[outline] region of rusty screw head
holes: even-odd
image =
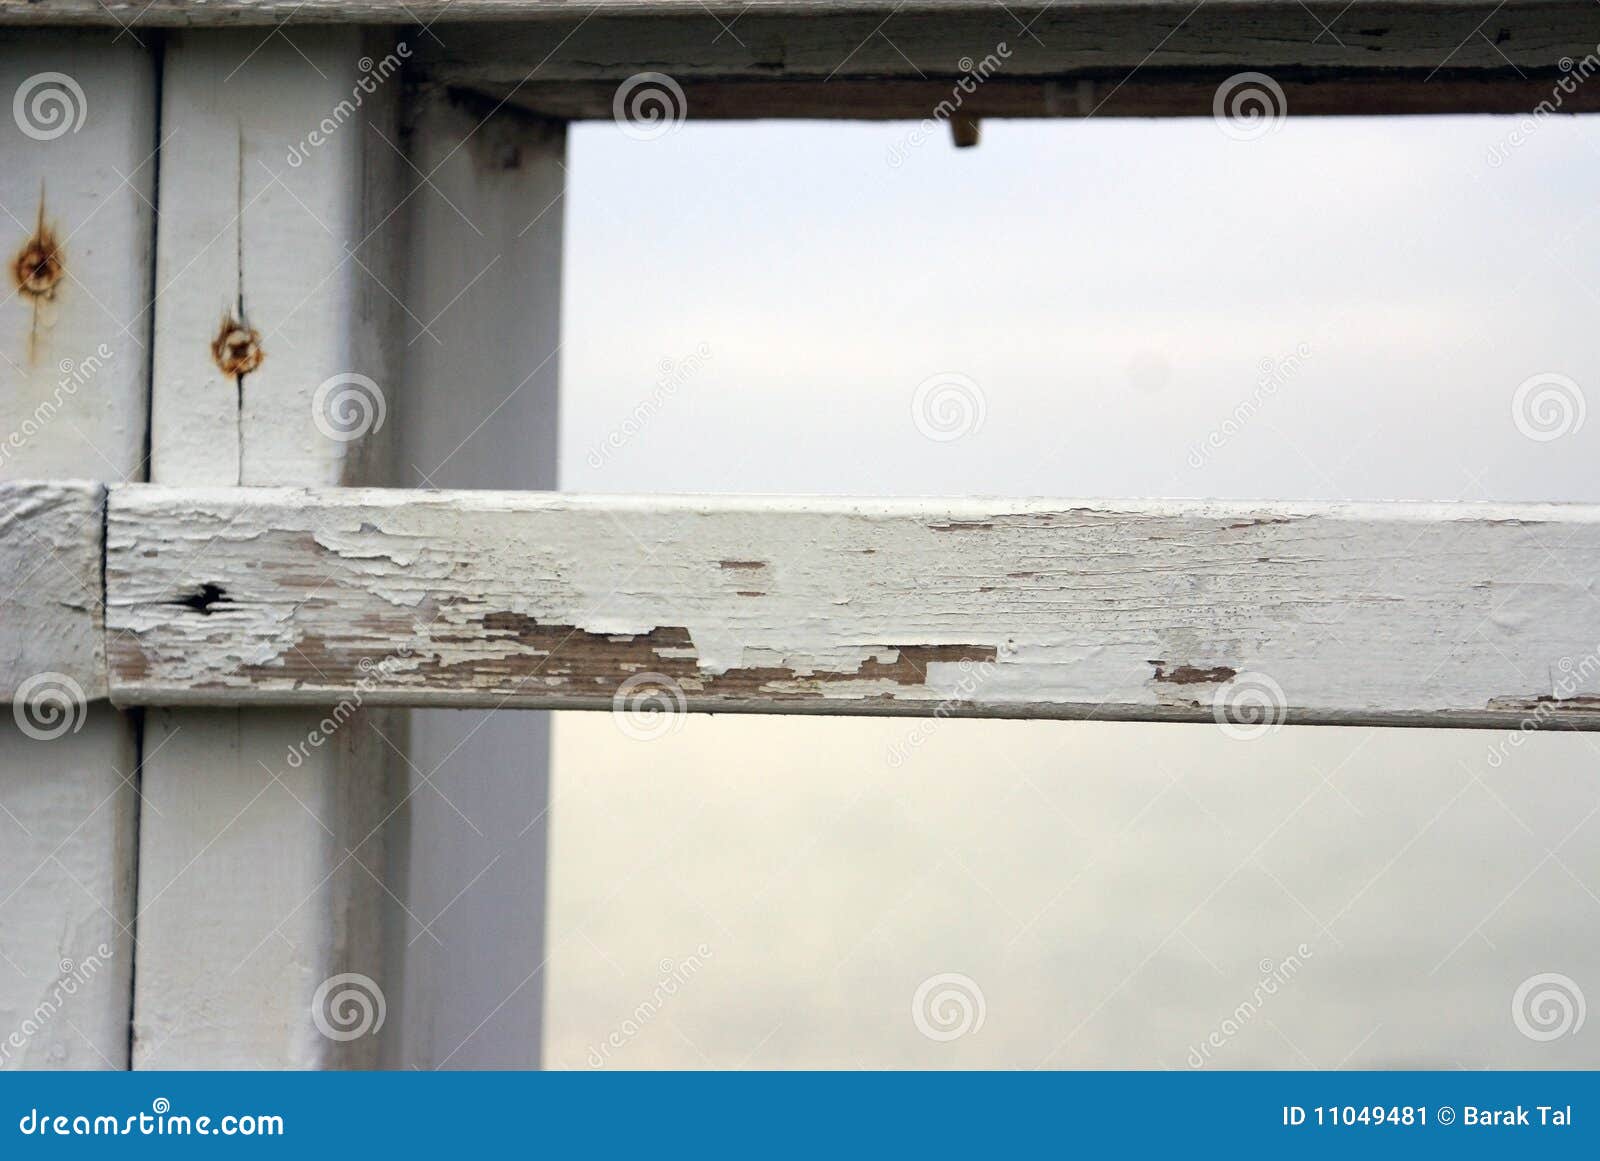
[[[14,260],[13,275],[20,292],[31,297],[53,297],[55,288],[64,276],[64,265],[59,246],[53,236],[47,231],[41,230],[24,245]]]
[[[215,362],[226,375],[237,376],[247,375],[257,369],[265,358],[258,332],[230,316],[225,316],[217,336],[212,343],[212,351]]]

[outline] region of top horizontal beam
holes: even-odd
[[[997,0],[917,0],[898,4],[881,0],[148,0],[0,0],[0,23],[40,25],[88,25],[154,27],[225,26],[343,23],[410,25],[437,22],[572,20],[595,16],[724,16],[879,14],[897,13],[907,19],[1004,11]],[[1499,9],[1513,15],[1524,10],[1579,9],[1590,5],[1565,0],[1392,0],[1304,4],[1297,0],[1217,0],[1206,6],[1218,10],[1274,10],[1307,12],[1320,7],[1335,13],[1351,10],[1448,14],[1477,9],[1484,16]],[[1055,0],[1047,4],[1025,2],[1005,7],[1026,17],[1042,10],[1136,14],[1154,20],[1186,16],[1198,7],[1190,0]]]
[[[919,0],[898,4],[884,0],[148,0],[0,0],[0,23],[43,25],[62,24],[155,27],[267,25],[328,23],[409,24],[495,20],[571,20],[593,15],[717,15],[723,17],[778,14],[815,16],[854,13],[900,13],[907,17],[1000,11],[998,0]],[[1191,0],[1059,0],[1046,4],[1025,3],[1005,7],[1029,15],[1042,9],[1144,13],[1152,17],[1183,16],[1197,7]],[[1444,13],[1478,7],[1485,15],[1498,7],[1509,10],[1581,6],[1528,0],[1385,0],[1381,4],[1361,3],[1361,8]],[[1298,0],[1215,0],[1210,8],[1307,10]],[[1324,4],[1335,12],[1350,6]]]
[[[1600,108],[1600,86],[1584,84],[1600,67],[1600,6],[1589,0],[1161,0],[1061,0],[1017,6],[993,0],[928,0],[900,7],[878,0],[607,0],[153,0],[0,0],[0,25],[93,24],[131,28],[348,23],[387,24],[408,44],[412,78],[552,119],[610,118],[629,79],[665,72],[673,82],[662,91],[628,89],[646,117],[922,119],[945,117],[955,107],[968,117],[1257,116],[1343,114],[1588,112]]]

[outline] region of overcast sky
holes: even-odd
[[[905,125],[690,125],[652,142],[633,140],[608,123],[575,127],[570,141],[563,373],[563,487],[572,490],[1600,501],[1600,420],[1581,421],[1600,376],[1594,321],[1600,304],[1600,131],[1592,120],[1547,120],[1514,148],[1508,119],[1292,120],[1261,140],[1233,141],[1210,122],[986,123],[980,148],[957,152],[939,135],[890,166]],[[587,1068],[602,1047],[605,1066],[1194,1066],[1193,1049],[1220,1034],[1207,1066],[1600,1065],[1600,1024],[1542,1041],[1520,1031],[1512,1011],[1526,981],[1556,972],[1600,998],[1600,832],[1593,735],[1548,736],[1508,749],[1503,733],[1290,728],[1245,744],[1207,727],[943,721],[901,767],[885,760],[908,722],[698,717],[653,743],[623,736],[607,714],[557,715],[545,1050],[548,1065]],[[960,439],[928,439],[913,412],[919,383],[955,383],[970,407]],[[928,988],[967,996],[966,1034],[929,1038],[913,1014]],[[1233,1032],[1225,1023],[1287,956],[1300,959],[1293,979]],[[692,956],[693,976],[641,1021],[639,1009]],[[637,431],[623,424],[645,400],[654,413]],[[1236,429],[1223,424],[1248,399],[1254,410]]]
[[[564,486],[572,489],[1323,498],[1599,499],[1600,477],[1592,469],[1600,424],[1545,444],[1524,438],[1511,420],[1515,390],[1532,375],[1561,374],[1592,391],[1600,378],[1600,347],[1591,340],[1600,300],[1600,206],[1593,197],[1600,137],[1592,120],[1547,119],[1496,167],[1513,121],[1485,118],[1292,119],[1261,140],[1230,140],[1210,121],[988,122],[979,148],[957,151],[936,135],[895,169],[887,158],[907,132],[902,124],[690,124],[658,140],[636,141],[606,122],[574,129],[567,210]],[[968,377],[987,407],[981,428],[952,443],[924,439],[910,417],[917,384],[946,372]],[[682,360],[704,344],[710,354],[641,433],[595,470],[585,457],[653,389],[662,360]],[[1193,469],[1189,453],[1256,391],[1261,372],[1307,350],[1241,433]]]

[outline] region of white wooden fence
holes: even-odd
[[[396,707],[607,708],[636,699],[688,710],[1593,728],[1600,719],[1600,509],[1570,506],[1077,503],[540,496],[553,485],[565,121],[636,113],[624,99],[645,73],[670,116],[934,118],[970,144],[982,116],[1217,115],[1243,73],[1292,114],[1590,110],[1600,8],[1590,3],[1446,0],[1063,3],[1017,10],[982,0],[927,0],[913,11],[851,0],[602,0],[583,7],[536,0],[152,0],[0,0],[0,89],[12,96],[0,185],[13,277],[0,313],[0,575],[0,686],[15,711],[0,733],[0,1009],[37,1015],[7,1063],[91,1067],[375,1064],[386,1037],[331,1035],[323,1002],[352,982],[383,980],[411,1061],[509,1064],[507,1044],[537,1044],[537,986],[486,1013],[508,1036],[478,1052],[432,1043],[424,1003],[445,1004],[469,953],[407,946],[394,930],[451,852],[445,833],[402,824],[440,755],[484,766],[519,750],[532,769],[520,789],[480,787],[484,810],[542,814],[544,724],[527,715],[478,720]],[[471,958],[512,942],[539,958],[538,891],[522,912],[476,911]],[[48,997],[65,972],[86,976],[71,1019],[53,1020]],[[542,875],[542,844],[519,854],[528,883]]]

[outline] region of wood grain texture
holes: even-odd
[[[58,679],[47,683],[73,692],[75,701],[107,697],[102,605],[103,486],[84,482],[0,482],[0,591],[6,592],[5,613],[0,619],[0,696],[9,701],[36,685],[41,675]]]
[[[412,343],[404,363],[400,482],[422,487],[539,489],[557,486],[560,323],[566,144],[566,125],[534,120],[509,105],[487,116],[482,103],[439,88],[414,90],[409,107],[414,162],[431,180],[413,201],[408,284],[414,309],[438,339]],[[545,875],[549,790],[550,715],[418,708],[408,718],[408,842],[391,879],[411,910],[400,951],[405,985],[392,1007],[398,1051],[385,1065],[398,1068],[532,1068],[540,1063],[545,951]]]
[[[814,17],[841,14],[884,14],[902,9],[909,17],[993,12],[994,0],[917,0],[899,6],[885,0],[689,0],[146,0],[0,0],[0,23],[125,25],[159,27],[342,23],[395,24],[497,20],[542,21],[569,20],[588,12],[652,16],[774,14]],[[1052,7],[1075,12],[1127,11],[1152,16],[1181,16],[1195,7],[1181,0],[1060,0]],[[1485,14],[1497,6],[1486,0],[1387,0],[1353,6],[1361,10],[1444,12],[1474,7]],[[1306,8],[1339,10],[1340,5],[1322,2],[1302,6],[1294,0],[1235,0],[1215,5],[1219,8],[1300,11]],[[1511,9],[1563,7],[1545,0],[1510,0],[1502,6]],[[1042,6],[1036,3],[1013,9],[1032,16]]]
[[[694,118],[922,119],[953,102],[978,117],[1210,116],[1221,84],[1240,73],[1266,72],[1280,91],[1273,108],[1293,116],[1471,112],[1529,114],[1537,108],[1582,112],[1596,107],[1581,78],[1589,76],[1600,39],[1600,8],[1573,4],[1282,4],[1268,1],[1165,8],[1158,4],[1059,4],[1023,11],[999,5],[862,13],[836,9],[806,16],[758,8],[727,18],[707,12],[647,17],[610,12],[552,21],[454,25],[418,39],[417,75],[506,100],[545,117],[610,118],[620,83],[641,73],[666,72],[683,92],[675,111]]]
[[[1375,73],[1415,70],[1417,84],[1438,70],[1483,71],[1512,77],[1594,52],[1600,37],[1600,14],[1592,4],[1531,2],[1301,3],[1264,1],[1220,4],[1058,4],[1011,10],[991,3],[928,13],[909,8],[799,15],[752,10],[734,23],[699,10],[669,18],[577,13],[563,20],[441,26],[438,39],[417,37],[417,64],[430,79],[467,83],[537,84],[625,78],[642,70],[661,70],[677,78],[820,79],[957,77],[992,52],[1001,65],[998,76],[1056,78],[1100,74],[1110,83],[1126,82],[1149,70],[1207,70],[1225,75],[1240,70],[1313,69]]]
[[[389,177],[401,170],[398,75],[363,93],[361,62],[386,59],[395,41],[353,29],[308,31],[303,49],[250,32],[173,34],[169,39],[163,85],[162,212],[159,220],[155,355],[157,383],[152,412],[152,478],[177,482],[242,484],[379,482],[385,479],[391,427],[385,420],[400,327],[405,194]],[[248,356],[219,359],[216,343],[225,317],[255,339]],[[370,411],[365,429],[349,432],[339,426],[342,391],[353,389]]]
[[[129,37],[52,30],[12,32],[0,39],[0,92],[11,96],[10,116],[0,117],[0,220],[7,274],[0,302],[0,480],[50,479],[53,483],[0,488],[0,595],[0,665],[7,694],[0,731],[0,1067],[125,1069],[129,1059],[139,741],[139,720],[102,702],[106,688],[95,672],[102,650],[93,627],[101,618],[98,554],[92,552],[101,489],[61,481],[143,479],[148,405],[157,75],[155,54]],[[30,676],[39,678],[19,706],[17,684]]]
[[[381,481],[390,424],[380,423],[377,405],[393,390],[389,359],[403,349],[398,252],[411,184],[401,155],[399,78],[362,90],[363,61],[381,60],[395,41],[354,27],[300,30],[292,42],[252,31],[186,30],[165,39],[152,475],[166,484]],[[404,738],[383,713],[352,712],[325,726],[321,710],[232,709],[148,714],[139,851],[139,962],[135,980],[133,1063],[136,1068],[266,1067],[315,1069],[376,1064],[388,1026],[372,1020],[362,1034],[339,1038],[338,977],[357,972],[381,991],[399,990],[386,962],[386,927],[393,913],[385,875],[385,822],[395,811],[388,763]],[[371,384],[367,427],[345,430],[323,385],[351,383],[351,375]],[[257,336],[219,355],[215,344],[225,312]]]
[[[1284,72],[1273,74],[1283,94],[1282,108],[1291,116],[1449,115],[1466,113],[1526,115],[1551,99],[1556,79],[1536,71],[1525,78],[1481,71],[1443,70],[1425,82],[1410,72],[1345,73],[1331,76]],[[923,121],[952,97],[951,79],[687,79],[680,82],[686,120],[802,119],[871,121],[888,120]],[[1101,73],[1059,79],[994,77],[963,99],[962,112],[981,118],[1213,117],[1217,88],[1230,74],[1142,70],[1130,79]],[[515,84],[480,82],[473,88],[484,96],[543,118],[570,120],[611,119],[618,81],[566,81]],[[1600,86],[1588,85],[1562,96],[1560,111],[1567,114],[1600,112]]]
[[[1042,501],[870,501],[714,498],[626,498],[471,492],[131,489],[112,494],[108,522],[108,594],[113,698],[123,703],[326,702],[357,693],[368,704],[607,708],[651,674],[690,710],[1182,720],[1249,719],[1252,704],[1273,699],[1293,722],[1505,726],[1533,716],[1535,725],[1599,727],[1600,508],[1578,506],[1233,504],[1186,502],[1074,505]]]

